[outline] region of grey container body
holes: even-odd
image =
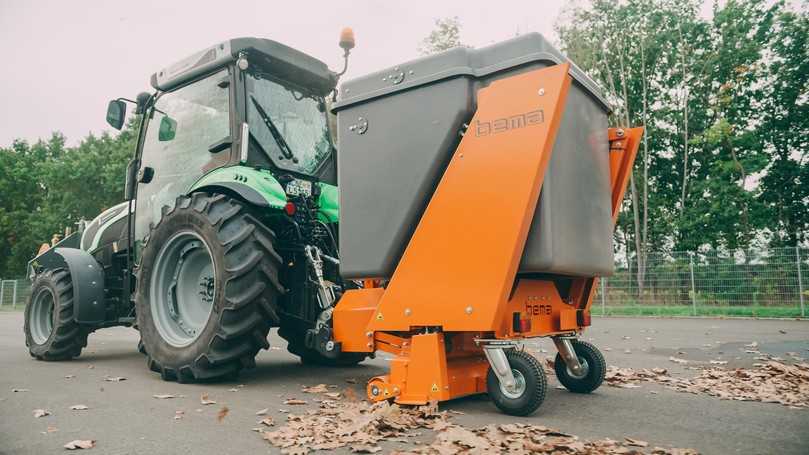
[[[477,90],[497,79],[567,61],[563,56],[538,34],[529,34],[501,43],[475,50],[457,49],[405,63],[343,84],[340,101],[335,105],[338,129],[338,183],[340,190],[340,220],[339,241],[342,275],[347,278],[386,278],[392,275],[461,137],[463,126],[475,115]],[[612,274],[613,260],[607,129],[608,107],[599,93],[597,86],[573,65],[570,73],[574,78],[519,269],[520,273],[544,273],[571,276],[602,276]],[[496,217],[496,207],[468,207],[484,217]],[[480,182],[496,191],[508,187],[508,182]],[[480,244],[468,247],[486,249],[486,239],[481,239]]]

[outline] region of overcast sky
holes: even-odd
[[[184,0],[72,1],[0,0],[0,40],[4,54],[0,80],[0,146],[8,146],[17,137],[31,141],[49,136],[55,130],[63,132],[72,146],[89,132],[98,133],[108,128],[104,120],[107,100],[121,96],[132,98],[139,92],[150,88],[148,82],[151,73],[188,55],[220,41],[239,36],[263,37],[277,40],[325,61],[333,70],[341,67],[341,51],[337,45],[340,29],[345,26],[353,27],[358,45],[352,53],[348,78],[386,67],[418,56],[417,45],[433,28],[435,18],[458,15],[463,25],[462,41],[475,46],[484,45],[530,31],[538,31],[551,38],[554,20],[565,2],[561,0],[520,0],[479,2],[466,0],[395,0],[359,1],[347,0],[283,2],[266,0],[188,1]]]

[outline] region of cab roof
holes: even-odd
[[[169,91],[206,73],[226,65],[236,60],[243,52],[251,65],[259,65],[267,72],[301,86],[308,87],[323,94],[330,92],[336,84],[336,75],[321,61],[281,43],[267,39],[246,37],[233,39],[216,44],[160,70],[151,76],[151,84],[156,90]]]

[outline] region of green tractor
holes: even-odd
[[[232,376],[253,365],[258,350],[269,348],[268,333],[274,326],[288,342],[288,349],[306,362],[345,366],[363,361],[365,354],[343,353],[330,339],[331,309],[344,290],[356,285],[338,275],[338,202],[335,147],[330,125],[329,107],[340,75],[318,60],[282,44],[267,39],[239,38],[214,45],[150,76],[154,93],[141,93],[134,101],[121,98],[110,102],[106,121],[118,130],[125,124],[127,102],[134,105],[139,129],[136,151],[127,167],[125,200],[31,261],[32,294],[25,315],[26,342],[32,356],[42,360],[65,360],[79,355],[90,333],[103,327],[130,326],[140,330],[140,350],[147,356],[148,366],[166,380],[185,382]],[[340,38],[346,64],[354,41],[349,29]]]

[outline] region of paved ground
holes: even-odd
[[[300,393],[301,384],[329,383],[354,388],[363,397],[363,380],[384,371],[385,361],[381,357],[354,368],[328,369],[302,366],[284,348],[284,344],[273,334],[274,349],[260,353],[256,369],[242,375],[237,383],[183,385],[164,382],[146,368],[144,358],[136,351],[137,333],[129,329],[107,329],[91,336],[89,345],[80,358],[70,362],[49,363],[32,360],[24,347],[21,312],[0,312],[0,454],[44,454],[64,452],[62,445],[74,439],[97,439],[97,447],[88,453],[109,454],[186,454],[277,453],[254,432],[257,409],[269,408],[276,421],[284,421],[282,402],[288,397],[313,398]],[[645,440],[654,445],[695,448],[707,454],[751,453],[806,454],[809,448],[809,410],[796,410],[774,404],[726,401],[672,391],[656,385],[644,384],[640,389],[622,389],[605,386],[592,395],[578,396],[556,388],[557,380],[550,378],[551,387],[545,402],[535,416],[517,419],[500,414],[485,396],[459,399],[444,406],[465,413],[454,418],[468,427],[515,420],[549,426],[587,438],[621,438],[628,436]],[[720,358],[730,361],[728,367],[752,365],[754,355],[744,353],[743,345],[757,340],[761,351],[778,355],[795,350],[809,356],[809,321],[597,318],[585,336],[604,349],[609,364],[631,367],[665,367],[677,374],[694,374],[667,360],[673,354],[696,362]],[[552,353],[552,344],[544,339],[535,348],[540,356]],[[31,411],[38,408],[48,409],[53,415],[35,420]],[[218,405],[200,406],[199,396],[206,392]],[[152,394],[182,394],[186,397],[159,401]],[[220,424],[215,415],[224,404],[231,410]],[[104,382],[104,376],[125,376],[126,382]],[[89,411],[70,411],[70,405],[87,404]],[[174,421],[175,410],[185,410],[185,418]],[[358,385],[346,384],[346,378],[359,378]],[[13,393],[12,388],[24,388],[30,391]],[[245,384],[235,393],[227,390]],[[49,425],[59,431],[46,432]],[[404,446],[390,443],[390,449]]]

